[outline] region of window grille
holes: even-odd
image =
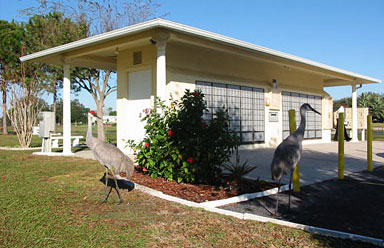
[[[242,143],[247,143],[264,142],[265,121],[264,98],[264,90],[259,88],[240,86],[228,84],[216,83],[197,81],[196,83],[197,89],[201,90],[204,95],[208,110],[204,113],[203,118],[210,121],[219,108],[227,108],[230,119],[230,128],[240,136]]]
[[[288,137],[290,133],[289,128],[289,116],[288,112],[291,108],[295,110],[296,122],[296,126],[298,127],[300,123],[301,119],[300,114],[300,108],[302,104],[307,103],[311,105],[316,110],[321,113],[322,109],[322,98],[318,96],[303,94],[292,92],[287,92],[282,92],[283,126],[283,138]],[[306,130],[304,135],[304,139],[318,139],[322,138],[322,121],[321,116],[311,111],[306,111]]]

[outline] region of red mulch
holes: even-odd
[[[137,170],[135,170],[132,176],[132,181],[139,184],[162,192],[166,194],[187,200],[199,203],[202,202],[224,199],[235,196],[247,193],[259,192],[270,189],[277,186],[277,184],[258,180],[244,180],[236,184],[232,183],[225,187],[220,186],[220,187],[208,185],[200,184],[177,183],[176,181],[168,181],[162,178],[151,178],[149,175]]]

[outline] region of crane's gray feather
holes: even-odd
[[[272,179],[278,181],[289,172],[294,169],[297,163],[301,157],[301,151],[300,147],[301,143],[295,142],[299,139],[295,136],[291,135],[282,142],[277,148],[274,153],[271,167]]]
[[[115,175],[122,173],[126,173],[126,177],[128,180],[132,176],[134,169],[134,162],[119,149],[113,145],[104,141],[98,139],[92,136],[92,115],[88,114],[88,128],[86,138],[86,143],[93,153],[95,158],[100,164],[104,166],[108,169]]]
[[[291,172],[291,174],[300,160],[302,153],[302,142],[304,135],[306,123],[306,118],[305,114],[307,110],[311,110],[318,114],[321,114],[314,109],[308,104],[306,103],[300,107],[300,111],[301,119],[300,124],[296,131],[283,140],[276,149],[274,153],[271,165],[271,171],[272,179],[275,180],[280,181],[282,177]]]

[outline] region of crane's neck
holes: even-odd
[[[300,111],[301,119],[300,124],[297,130],[296,131],[297,135],[301,140],[303,139],[306,125],[306,110],[301,108]]]
[[[92,117],[90,116],[88,116],[88,127],[87,131],[86,140],[87,145],[91,148],[90,146],[92,145],[92,141],[91,141],[93,137],[92,134]]]

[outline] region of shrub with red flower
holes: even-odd
[[[137,147],[137,162],[142,168],[146,168],[148,174],[152,177],[162,177],[168,180],[175,180],[178,182],[195,182],[213,184],[221,183],[221,169],[223,164],[228,161],[232,150],[236,145],[238,141],[236,134],[230,132],[229,127],[229,118],[228,113],[223,110],[216,111],[214,118],[208,121],[203,119],[203,113],[208,111],[204,98],[204,94],[200,90],[192,91],[186,90],[184,95],[180,101],[173,101],[170,106],[165,105],[161,100],[156,101],[157,108],[162,111],[148,111],[148,113],[142,120],[146,122],[145,127],[146,132],[144,140],[137,144],[133,141],[129,141],[130,147]]]
[[[168,130],[168,134],[171,138],[174,134],[172,130],[171,129],[169,132]]]

